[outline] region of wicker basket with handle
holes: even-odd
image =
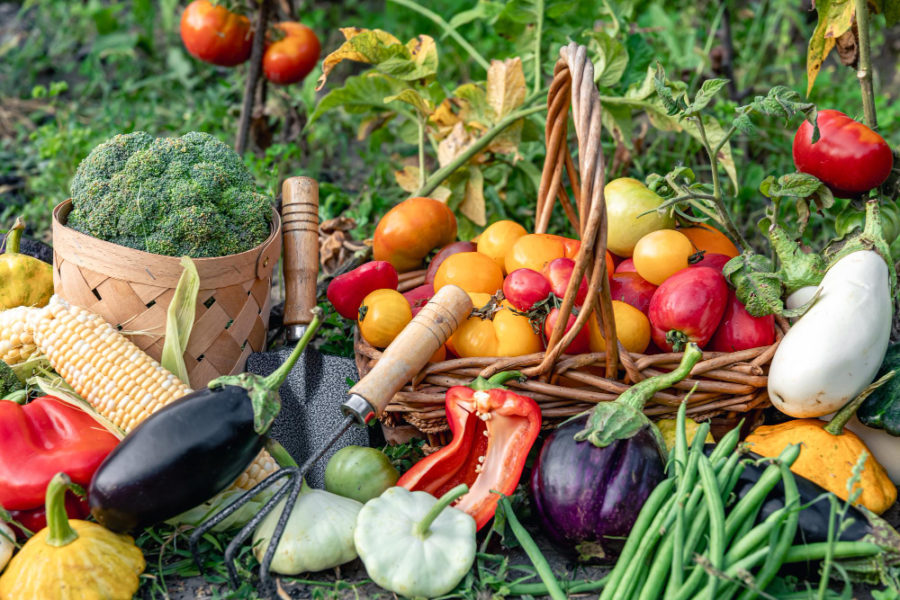
[[[647,355],[627,352],[620,344],[606,352],[575,355],[561,354],[589,318],[597,319],[606,339],[615,339],[615,327],[605,261],[607,222],[604,197],[605,173],[600,141],[602,108],[593,78],[594,70],[584,47],[573,43],[562,48],[549,91],[546,131],[547,152],[539,188],[535,219],[535,233],[545,233],[557,198],[581,242],[575,269],[560,309],[561,313],[544,352],[516,357],[481,357],[453,359],[429,365],[397,395],[387,409],[388,425],[410,424],[426,435],[430,446],[440,446],[449,442],[449,431],[444,412],[444,393],[449,386],[466,384],[478,375],[487,377],[501,370],[519,369],[530,378],[527,382],[509,384],[537,401],[548,426],[591,407],[594,403],[613,400],[633,383],[676,367],[682,356],[681,352]],[[689,378],[654,396],[644,411],[651,416],[673,414],[693,386],[697,386],[689,401],[688,414],[699,419],[718,417],[731,422],[734,416],[767,406],[767,367],[788,324],[781,318],[776,323],[776,341],[773,345],[731,353],[705,352]],[[356,334],[356,356],[361,376],[366,374],[381,353]],[[590,291],[568,335],[563,334],[582,275],[588,278]],[[578,143],[578,170],[566,143],[570,104]],[[423,283],[423,272],[401,275],[401,291]],[[574,204],[561,181],[565,171],[574,197]]]
[[[167,310],[183,270],[179,258],[152,254],[97,239],[65,226],[72,202],[66,199],[53,210],[53,270],[55,293],[72,303],[95,312],[125,333],[132,332],[131,341],[156,360],[160,360],[164,342]],[[264,350],[271,305],[270,297],[272,273],[281,253],[281,219],[273,209],[271,233],[265,242],[248,252],[221,257],[193,259],[200,277],[194,324],[184,358],[192,388],[199,389],[219,375],[242,372],[249,353]]]

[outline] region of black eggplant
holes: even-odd
[[[91,514],[102,525],[115,532],[125,532],[167,520],[208,500],[228,487],[250,464],[265,444],[268,431],[281,406],[277,391],[320,324],[318,312],[289,358],[267,378],[251,374],[221,377],[211,382],[207,388],[193,392],[154,413],[128,434],[101,464],[92,478],[88,492]]]

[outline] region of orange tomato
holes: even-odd
[[[441,362],[445,360],[447,355],[446,346],[442,344],[435,352],[429,360],[430,363]]]
[[[606,250],[605,257],[607,275],[610,280],[615,270],[615,265],[614,260],[610,252]]]
[[[452,212],[444,203],[430,198],[416,197],[404,201],[394,207],[379,220],[374,234],[373,255],[375,261],[389,261],[400,273],[418,268],[425,256],[435,248],[444,246],[453,242],[457,234],[457,222]]]
[[[628,352],[643,353],[649,345],[651,337],[651,328],[649,320],[641,311],[622,301],[613,300],[612,303],[616,328],[616,336]],[[606,350],[605,340],[602,332],[602,328],[592,317],[589,321],[590,346],[591,352],[602,352]]]
[[[503,283],[503,273],[499,266],[488,256],[479,252],[462,252],[448,256],[442,263],[435,274],[434,287],[435,293],[445,285],[452,284],[458,286],[467,292],[493,294],[501,288]]]
[[[698,251],[701,250],[709,254],[722,254],[732,258],[737,256],[740,252],[727,236],[718,230],[705,224],[694,227],[679,229],[677,230],[687,237]]]
[[[634,247],[633,260],[637,273],[644,279],[655,285],[660,285],[670,276],[689,266],[688,259],[695,251],[692,243],[686,236],[675,230],[665,229],[651,232],[642,237]]]
[[[565,257],[574,259],[577,255],[580,247],[580,241],[549,234],[527,234],[518,238],[506,254],[505,261],[505,269],[508,274],[519,268],[527,268],[541,272],[547,263],[557,258]]]
[[[410,306],[405,297],[399,291],[388,289],[380,289],[372,292],[366,296],[360,307],[358,325],[363,336],[371,345],[380,348],[386,348],[413,318]]]
[[[478,316],[471,316],[461,324],[447,344],[450,349],[460,357],[515,356],[534,353],[540,351],[542,346],[540,337],[533,329],[527,317],[511,312],[509,303],[504,301],[500,310],[493,315],[492,319],[483,319]],[[491,299],[490,294],[478,293],[469,293],[475,307],[484,307]]]
[[[519,238],[527,234],[525,228],[512,220],[502,220],[489,225],[478,238],[476,250],[490,257],[505,271],[505,257],[508,251]]]

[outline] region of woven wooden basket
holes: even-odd
[[[53,210],[53,269],[55,293],[72,303],[95,312],[125,333],[134,332],[130,337],[135,344],[156,360],[160,360],[164,341],[167,310],[182,272],[180,258],[157,255],[117,245],[83,234],[65,226],[72,202],[66,199]],[[271,305],[270,296],[272,273],[281,253],[281,219],[273,209],[271,235],[261,245],[247,252],[222,257],[194,259],[200,278],[194,325],[184,358],[193,388],[200,388],[219,375],[242,372],[249,353],[264,350]]]
[[[549,93],[546,132],[547,151],[536,206],[535,233],[545,232],[557,197],[571,225],[582,241],[574,272],[545,352],[512,358],[463,358],[430,364],[394,398],[384,415],[387,427],[411,425],[427,436],[430,447],[444,446],[451,438],[444,411],[444,395],[449,386],[466,384],[479,375],[487,377],[499,371],[517,369],[529,377],[527,382],[509,384],[535,400],[541,407],[545,425],[551,426],[600,402],[613,400],[635,382],[674,369],[683,355],[679,353],[645,355],[627,352],[620,344],[606,352],[576,355],[561,354],[589,318],[597,319],[607,340],[616,338],[605,258],[607,235],[604,162],[600,145],[602,109],[593,77],[594,70],[584,47],[573,43],[561,49]],[[788,325],[782,318],[776,322],[776,344],[733,353],[705,352],[689,378],[654,396],[644,411],[649,415],[672,415],[695,383],[698,387],[689,400],[688,414],[697,420],[716,417],[720,425],[736,422],[738,416],[767,406],[767,367]],[[366,375],[381,354],[356,333],[355,341],[357,365],[361,376]],[[570,332],[563,336],[563,326],[568,320],[581,276],[586,275],[591,290]],[[578,144],[578,168],[577,172],[566,142],[570,103]],[[424,271],[401,275],[400,290],[410,289],[424,282]],[[571,201],[561,178],[565,170],[575,202]]]

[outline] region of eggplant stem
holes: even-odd
[[[865,388],[862,392],[840,409],[825,427],[825,430],[832,435],[841,435],[846,424],[856,413],[860,405],[878,388],[894,377],[896,371],[892,370]]]

